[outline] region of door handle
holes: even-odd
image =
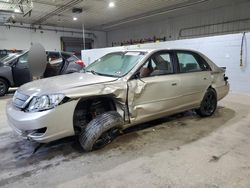
[[[172,86],[177,86],[177,83],[172,83]]]

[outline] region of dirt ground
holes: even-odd
[[[8,126],[5,115],[5,103],[11,98],[12,94],[0,99],[0,187],[57,187],[61,188],[88,187],[114,188],[139,187],[167,187],[194,188],[241,187],[250,188],[250,94],[231,94],[220,102],[218,109],[213,117],[203,119],[198,117],[192,111],[140,125],[134,128],[127,130],[111,144],[103,149],[89,153],[83,152],[74,137],[64,139],[45,145],[41,145],[23,140],[14,134]]]

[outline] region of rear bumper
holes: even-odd
[[[215,88],[217,93],[217,97],[218,101],[224,98],[229,92],[230,88],[230,85],[231,84],[227,83],[226,84],[220,87],[217,87]]]
[[[54,109],[41,112],[37,112],[33,113],[20,111],[19,109],[12,105],[12,101],[8,101],[6,108],[6,112],[9,124],[16,133],[26,139],[33,140],[38,142],[45,143],[69,136],[74,135],[73,118],[74,111],[77,101],[73,101],[63,104],[59,106]]]

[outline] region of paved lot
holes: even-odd
[[[12,95],[0,99],[0,186],[5,187],[66,187],[106,187],[165,187],[206,187],[210,188],[219,187],[250,187],[250,95],[244,94],[230,94],[227,98],[220,102],[219,107],[214,117],[202,119],[196,116],[193,112],[189,112],[140,125],[133,129],[128,130],[107,147],[101,150],[89,153],[83,152],[74,138],[69,138],[61,140],[45,145],[41,145],[23,140],[12,133],[7,124],[4,110],[6,102]]]

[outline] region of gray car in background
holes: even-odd
[[[17,53],[21,52],[21,50],[17,50],[15,49],[11,50],[3,49],[4,50],[0,50],[0,59],[12,53]]]
[[[0,60],[0,96],[4,96],[8,91],[9,87],[18,87],[33,80],[29,69],[28,62],[28,51],[24,51],[17,53],[12,53],[6,56]],[[47,66],[42,78],[46,78],[54,76],[72,73],[76,72],[80,72],[85,66],[83,62],[78,58],[74,55],[72,53],[64,52],[47,51]]]

